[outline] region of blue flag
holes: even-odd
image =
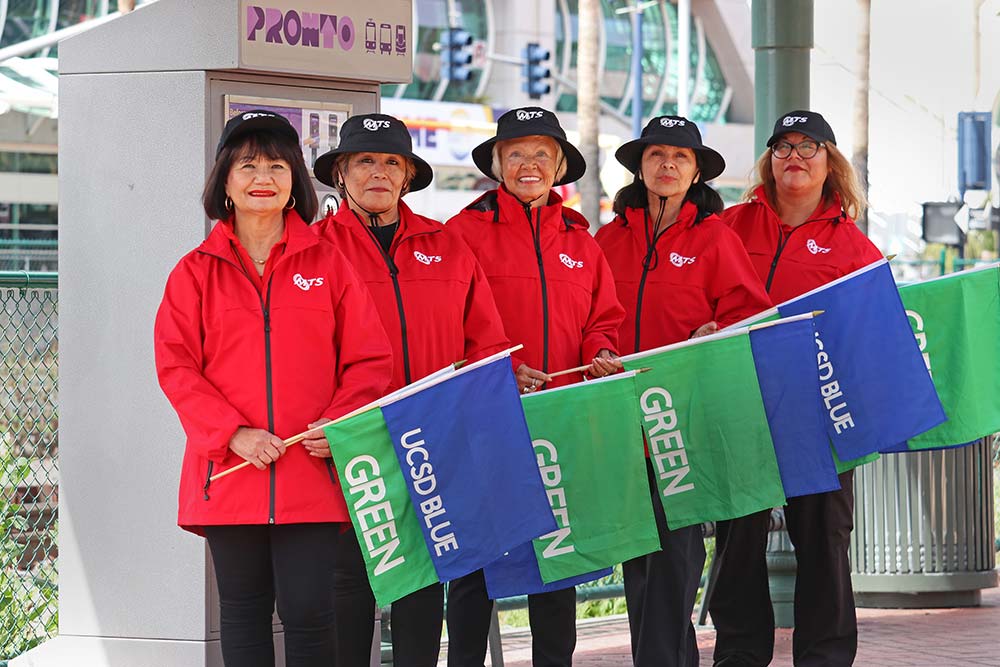
[[[820,310],[826,314],[816,321],[816,359],[819,368],[820,396],[829,435],[840,459],[854,459],[890,448],[945,421],[946,416],[913,334],[887,261],[881,260],[818,289],[779,305],[778,310],[782,317]]]
[[[750,330],[750,339],[756,372],[786,498],[838,490],[840,485],[830,448],[825,415],[820,402],[816,400],[820,387],[816,366],[815,322],[812,318]]]
[[[513,548],[557,528],[539,472],[509,358],[503,357],[482,365],[462,369],[443,382],[381,407],[394,447],[435,568],[441,581],[448,581],[480,569]]]
[[[496,562],[484,568],[484,572],[489,599],[493,599],[550,592],[589,582],[611,574],[613,569],[609,568],[545,584],[541,578],[536,554],[532,543],[527,543],[513,549]]]

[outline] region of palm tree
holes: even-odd
[[[855,92],[852,163],[857,173],[866,198],[868,194],[869,110],[870,66],[870,0],[856,0],[859,13],[858,21],[856,61],[857,65],[857,81]],[[857,224],[863,233],[868,234],[868,208],[859,212]]]
[[[588,166],[587,172],[579,182],[582,212],[590,223],[592,232],[599,226],[601,186],[599,176],[599,82],[598,61],[600,6],[599,0],[580,0],[578,7],[579,28],[577,50],[577,114],[580,143],[579,147]]]

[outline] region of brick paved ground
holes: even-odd
[[[919,610],[859,609],[859,650],[855,666],[860,667],[928,667],[1000,666],[1000,588],[983,592],[983,606],[976,608],[935,609]],[[626,667],[631,665],[627,621],[620,616],[608,621],[581,623],[578,635],[578,646],[574,661],[574,667]],[[530,640],[524,632],[504,634],[505,667],[530,667]],[[791,667],[791,631],[777,630],[773,667]],[[710,628],[698,631],[702,667],[710,667],[715,638],[715,632]]]

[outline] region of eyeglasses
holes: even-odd
[[[793,149],[803,159],[807,160],[815,157],[820,147],[825,146],[825,142],[818,142],[806,140],[795,144],[785,141],[776,142],[771,148],[772,154],[779,159],[786,159],[790,156]]]

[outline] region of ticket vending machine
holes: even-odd
[[[380,49],[366,50],[366,24],[404,26],[401,35],[413,35],[411,0],[159,0],[60,44],[59,171],[60,354],[59,635],[12,662],[13,666],[221,666],[217,595],[205,540],[176,528],[177,487],[185,437],[155,378],[152,333],[155,314],[171,267],[204,239],[210,227],[200,203],[201,190],[214,159],[217,140],[229,115],[251,107],[268,107],[286,115],[298,128],[307,162],[336,144],[338,129],[349,115],[379,110],[379,85],[411,80],[413,48],[380,34]],[[278,664],[282,664],[280,624],[275,624]],[[327,190],[316,182],[322,201]]]

